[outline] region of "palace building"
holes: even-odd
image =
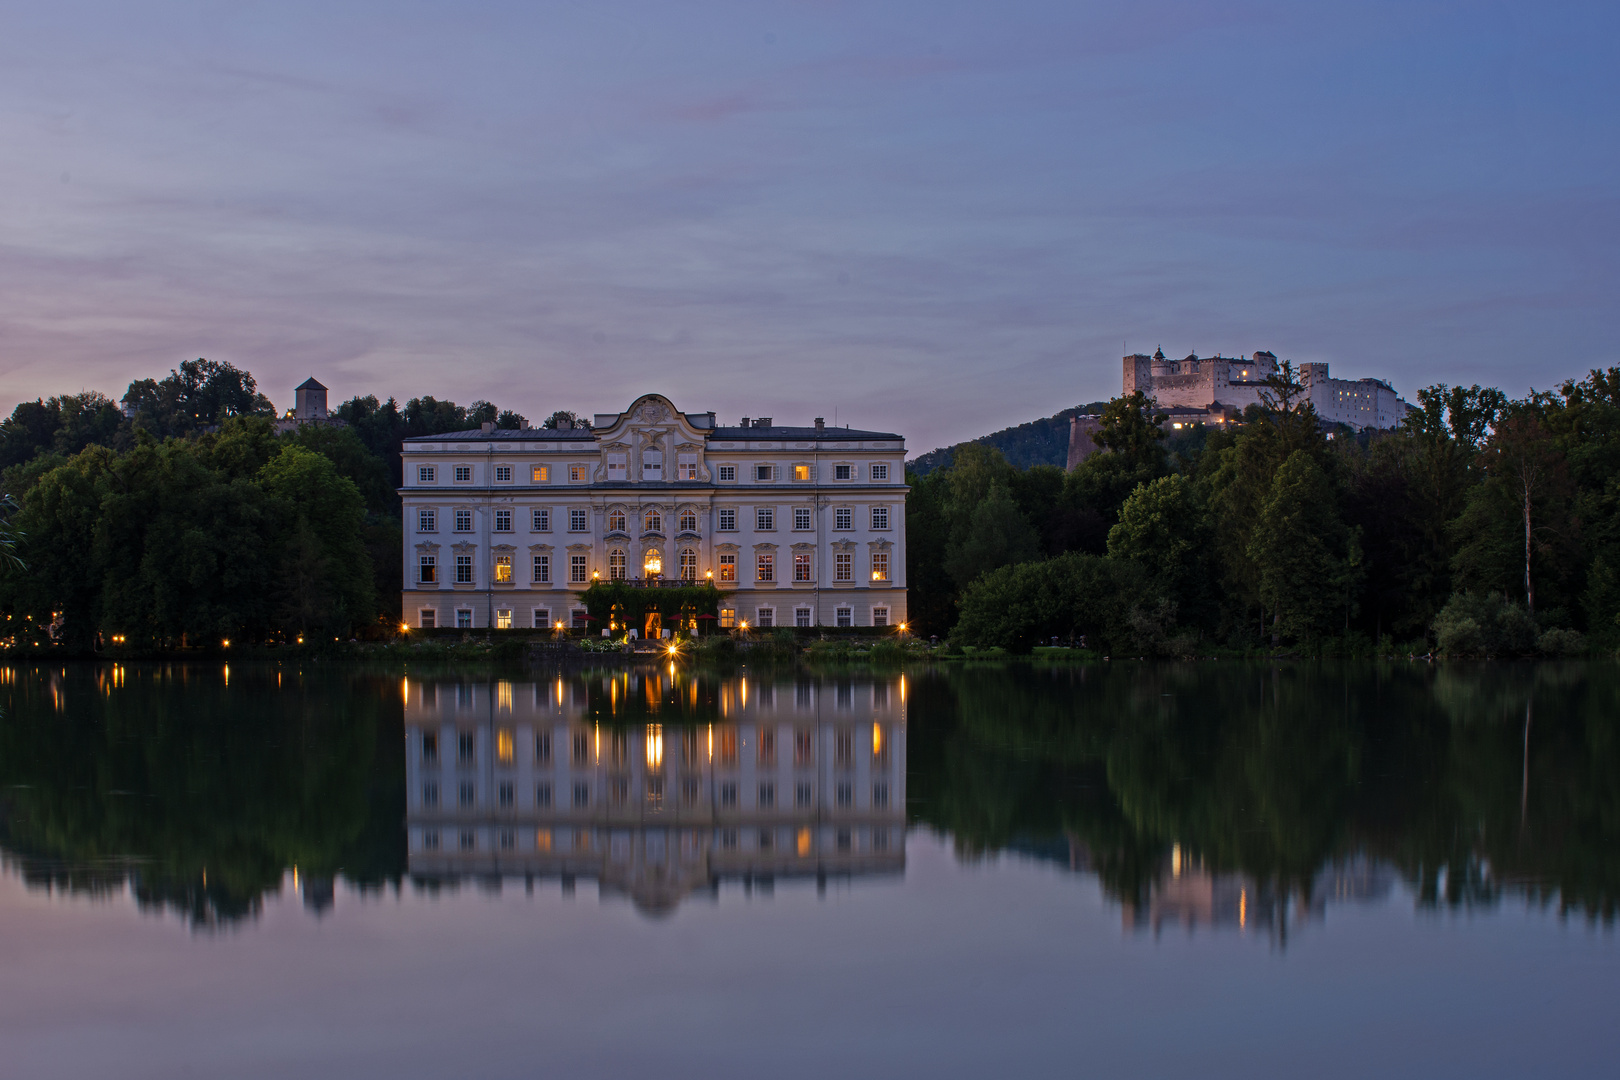
[[[904,440],[898,434],[827,427],[819,417],[811,427],[778,426],[769,418],[745,418],[736,426],[717,426],[714,413],[681,413],[662,395],[645,395],[619,414],[597,414],[593,424],[556,429],[483,429],[407,439],[403,445],[405,550],[402,615],[412,627],[587,627],[581,594],[596,580],[622,580],[647,586],[712,581],[722,592],[720,626],[891,626],[906,621]]]

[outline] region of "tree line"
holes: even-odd
[[[966,443],[949,468],[908,479],[908,580],[911,620],[918,630],[962,644],[1023,651],[1056,638],[1119,654],[1195,655],[1221,649],[1287,648],[1334,652],[1439,650],[1454,655],[1568,654],[1620,646],[1620,367],[1514,401],[1494,388],[1434,385],[1417,392],[1418,405],[1395,430],[1358,432],[1322,423],[1290,365],[1286,365],[1240,422],[1167,435],[1153,402],[1140,394],[1114,399],[1102,410],[1098,449],[1071,473],[1047,465],[1018,470],[993,449]]]
[[[279,435],[272,425],[277,413],[250,373],[223,362],[201,359],[182,363],[164,378],[134,380],[120,402],[94,391],[20,403],[0,427],[0,613],[7,618],[6,638],[23,645],[51,638],[80,650],[117,635],[130,647],[295,639],[307,635],[346,637],[397,622],[402,563],[400,450],[406,438],[477,428],[485,422],[504,428],[526,428],[527,418],[483,400],[467,406],[425,395],[405,401],[356,395],[330,411],[343,425],[304,425]],[[554,412],[545,426],[577,422],[574,412]]]

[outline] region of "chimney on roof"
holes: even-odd
[[[741,420],[740,426],[745,429],[750,427],[750,417],[744,416]]]
[[[495,429],[495,424],[492,422],[484,422],[481,426],[481,431],[484,433],[492,433]]]
[[[754,422],[754,427],[769,429],[772,425],[772,418],[756,418]]]
[[[820,432],[825,430],[825,423],[823,417],[817,417],[814,421],[814,426],[816,431]]]

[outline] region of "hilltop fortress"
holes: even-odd
[[[1180,360],[1170,360],[1159,349],[1152,356],[1133,354],[1123,357],[1122,395],[1127,396],[1139,390],[1169,416],[1165,424],[1177,429],[1200,422],[1224,423],[1230,414],[1237,414],[1250,405],[1261,404],[1267,378],[1280,373],[1276,356],[1268,351],[1257,351],[1250,358],[1200,357],[1195,352]],[[1318,415],[1328,424],[1344,424],[1355,430],[1396,427],[1411,408],[1386,381],[1370,377],[1352,381],[1330,377],[1327,363],[1304,363],[1297,365],[1297,376]],[[1099,427],[1098,417],[1078,416],[1071,420],[1068,468],[1072,469],[1097,449],[1091,437]]]

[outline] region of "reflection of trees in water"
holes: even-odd
[[[1460,907],[1497,904],[1505,891],[1612,921],[1620,891],[1620,673],[1607,665],[1383,666],[1121,665],[1067,669],[958,670],[914,681],[911,797],[915,817],[952,833],[963,855],[1024,846],[1064,834],[1112,895],[1133,909],[1142,907],[1165,876],[1174,850],[1213,872],[1244,875],[1273,895],[1310,908],[1326,881],[1341,880],[1323,869],[1366,857],[1389,860],[1411,884],[1423,905]]]
[[[365,677],[284,671],[280,689],[275,668],[232,670],[228,689],[219,668],[158,667],[123,669],[89,667],[60,669],[46,680],[22,676],[9,686],[0,733],[0,842],[29,885],[94,897],[128,890],[142,907],[175,911],[195,926],[222,925],[258,915],[264,894],[279,891],[285,870],[293,865],[319,884],[339,873],[362,888],[398,881],[404,869],[402,771],[397,696],[389,695],[386,682]]]

